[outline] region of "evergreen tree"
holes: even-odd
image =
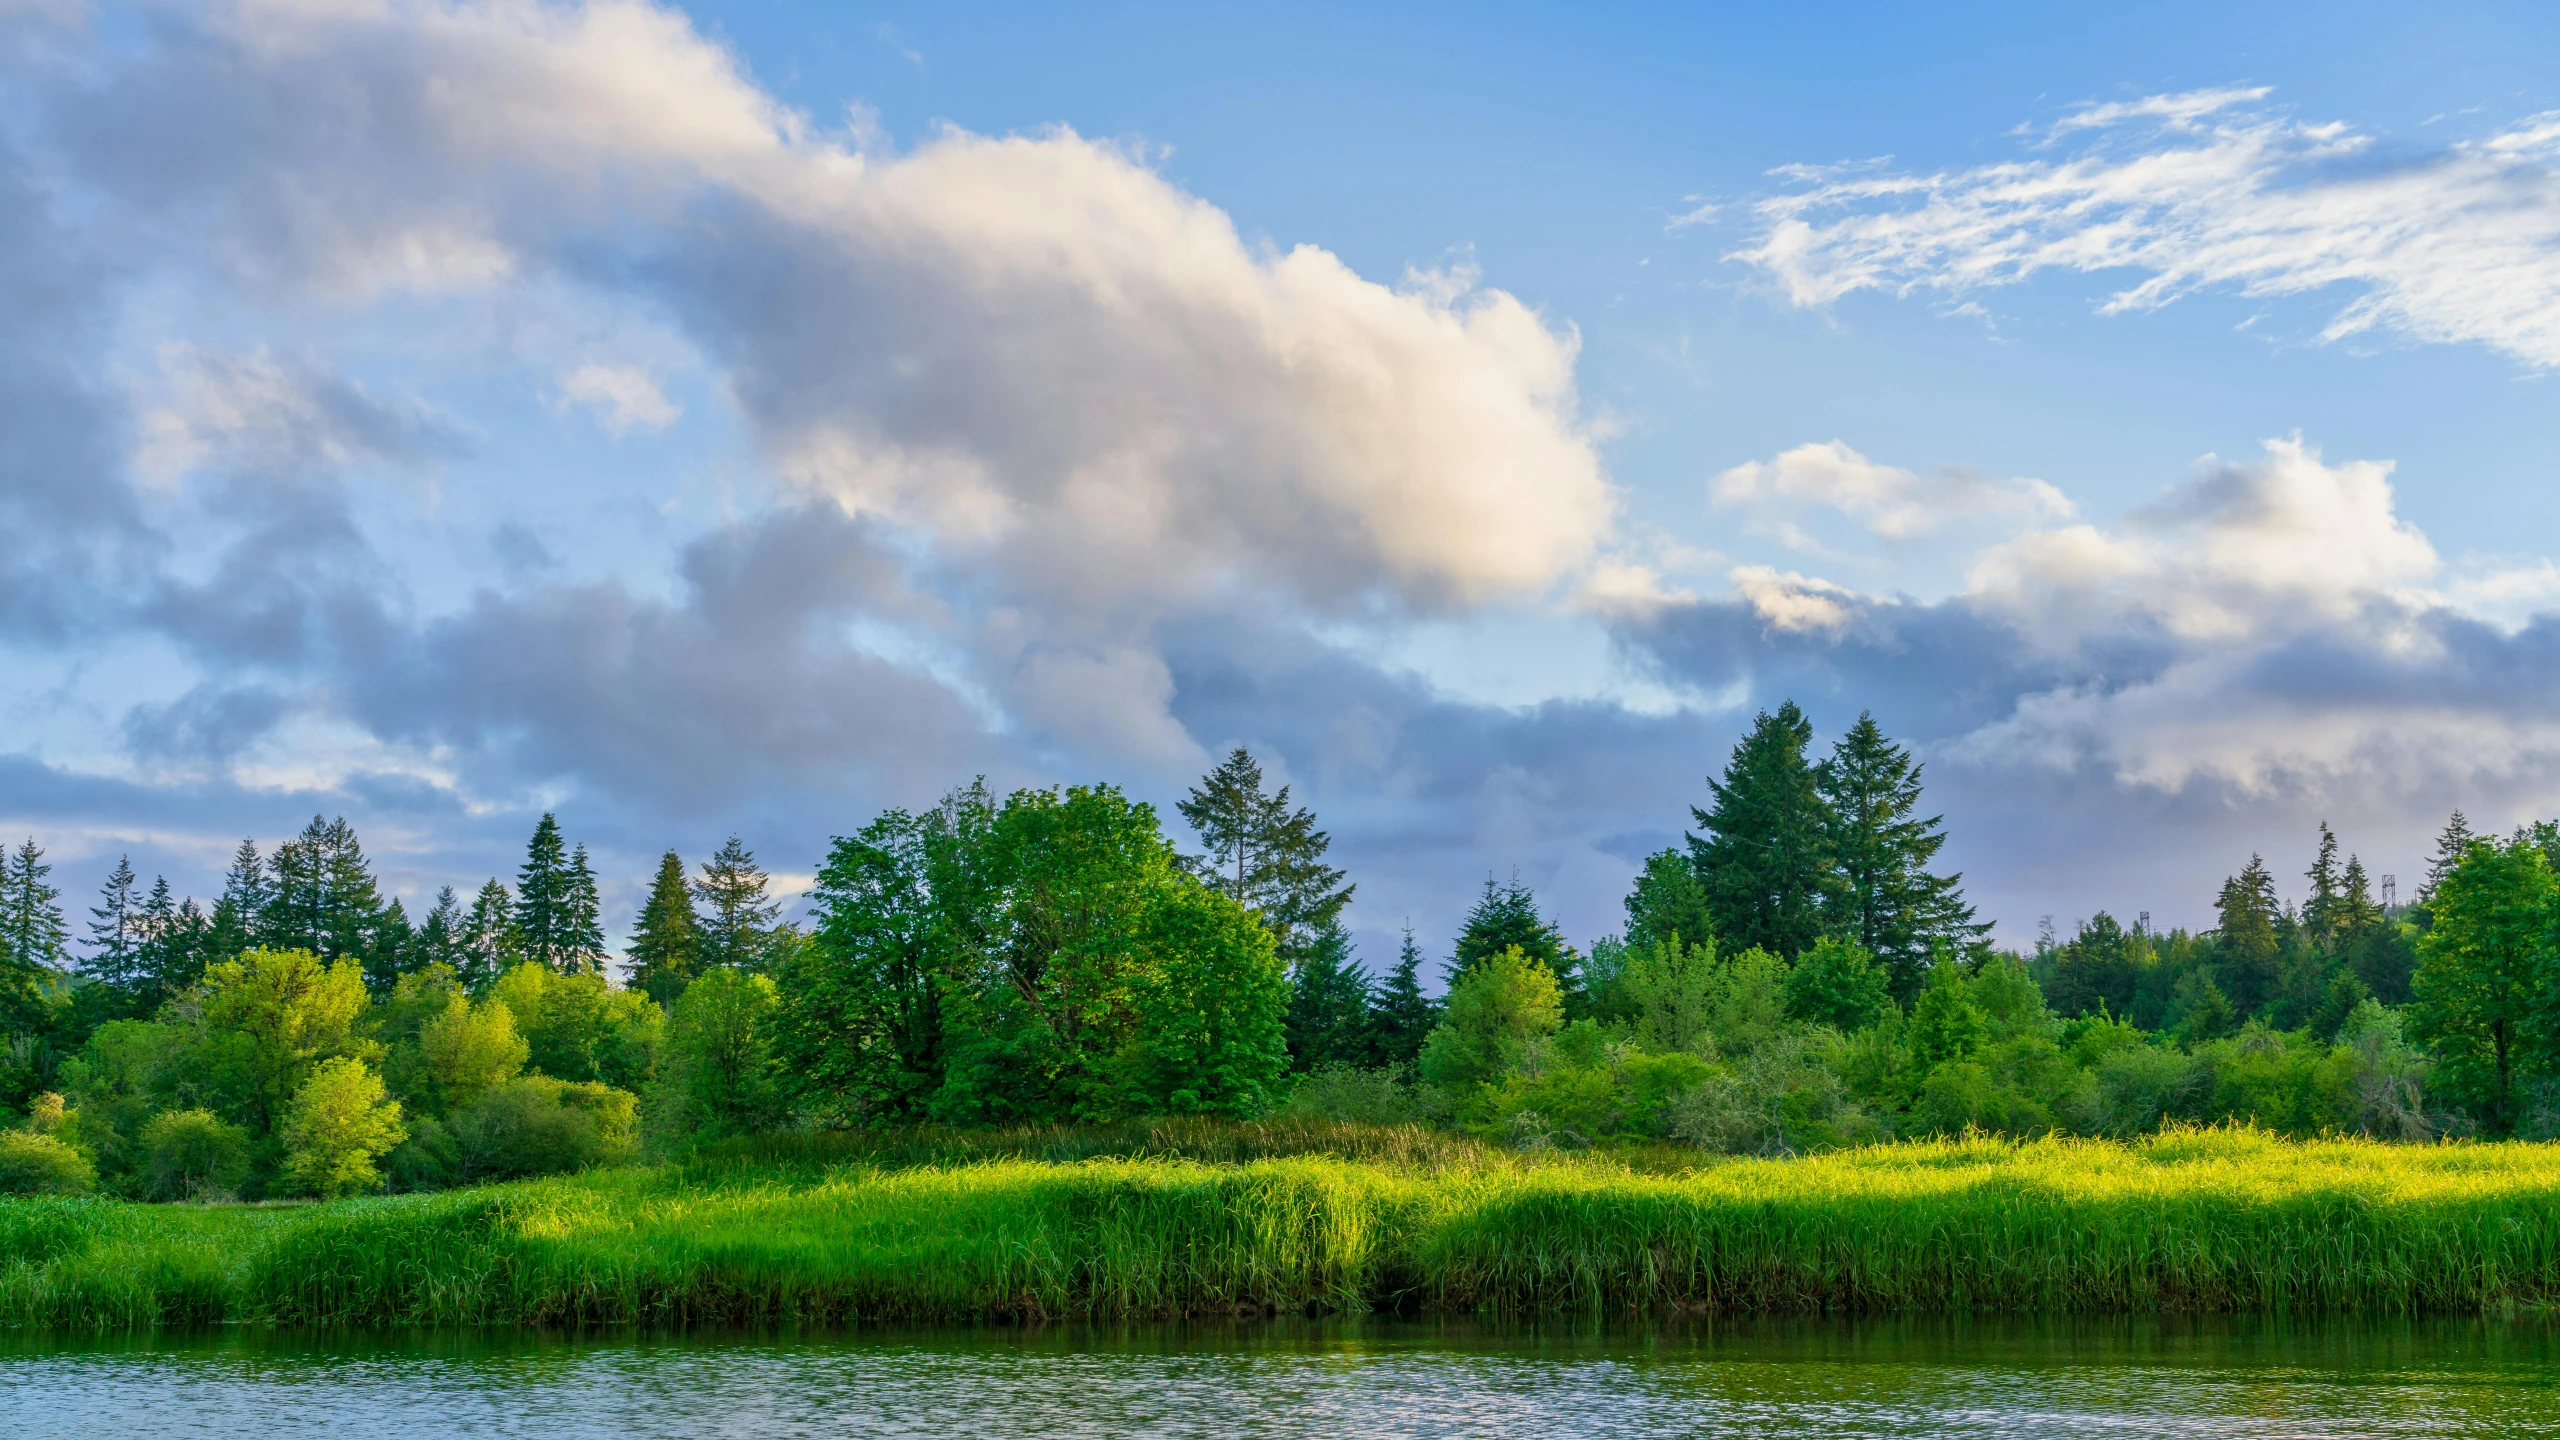
[[[1337,921],[1319,930],[1292,970],[1293,988],[1285,1026],[1292,1069],[1302,1073],[1324,1064],[1360,1065],[1367,1062],[1370,1045],[1369,984],[1351,953],[1349,938]]]
[[[543,813],[528,843],[527,859],[520,871],[514,899],[514,926],[524,957],[558,974],[574,969],[572,876],[567,847],[553,813]]]
[[[753,970],[761,967],[781,906],[767,898],[768,878],[734,833],[703,866],[693,890],[703,906],[699,918],[699,974],[717,965]]]
[[[1514,947],[1545,966],[1559,981],[1570,1002],[1580,979],[1580,959],[1559,930],[1539,912],[1534,895],[1516,876],[1506,886],[1488,878],[1483,893],[1466,918],[1445,977],[1451,987],[1481,963]]]
[[[1404,932],[1398,961],[1383,984],[1376,988],[1370,1014],[1372,1056],[1378,1063],[1409,1066],[1415,1062],[1426,1039],[1439,1022],[1441,1006],[1423,992],[1418,978],[1422,957],[1409,924]]]
[[[122,857],[102,887],[100,904],[92,908],[86,971],[103,983],[129,993],[143,988],[141,898],[137,892],[138,879],[127,857]]]
[[[2428,904],[2435,918],[2422,940],[2411,1011],[2418,1033],[2436,1047],[2447,1088],[2468,1102],[2490,1136],[2504,1136],[2513,1130],[2520,1107],[2520,1074],[2532,1060],[2534,1021],[2560,1018],[2532,1013],[2546,985],[2551,913],[2560,888],[2545,854],[2533,844],[2473,840],[2459,862],[2444,874]]]
[[[58,903],[59,890],[45,882],[53,867],[43,861],[44,851],[29,837],[9,855],[4,876],[0,876],[0,936],[13,963],[50,974],[60,972],[69,965],[68,930]]]
[[[2384,913],[2373,897],[2369,875],[2357,855],[2351,854],[2341,877],[2339,894],[2331,914],[2335,934],[2343,940],[2384,922]]]
[[[2474,837],[2463,812],[2457,808],[2452,814],[2438,838],[2415,902],[2422,907],[2428,906],[2445,877],[2459,865]]]
[[[389,998],[401,977],[419,967],[413,952],[416,941],[415,933],[409,923],[403,903],[395,897],[379,912],[362,954],[362,962],[368,991],[377,1002]]]
[[[451,885],[440,886],[434,905],[417,929],[413,947],[412,970],[421,971],[440,964],[453,968],[459,973],[462,968],[462,929],[464,918],[457,894]]]
[[[1282,960],[1295,965],[1348,904],[1355,887],[1343,883],[1344,872],[1323,862],[1330,836],[1316,828],[1311,809],[1290,807],[1290,787],[1266,796],[1262,769],[1245,748],[1238,747],[1176,806],[1200,836],[1207,853],[1184,863],[1205,885],[1256,912],[1270,931]]]
[[[1977,923],[1959,888],[1961,875],[1935,876],[1928,867],[1944,844],[1943,816],[1917,817],[1922,770],[1906,749],[1889,741],[1869,713],[1863,713],[1815,773],[1816,788],[1830,812],[1829,851],[1843,885],[1836,902],[1838,922],[1828,928],[1854,941],[1884,967],[1897,999],[1915,1000],[1935,943],[1964,947],[1979,941],[1991,927]]]
[[[243,838],[226,875],[223,891],[215,905],[205,951],[210,959],[228,959],[253,946],[262,932],[263,914],[273,895],[265,863],[253,839]]]
[[[1810,724],[1791,700],[1773,714],[1763,711],[1733,753],[1721,780],[1709,779],[1713,808],[1691,808],[1702,833],[1689,838],[1690,854],[1726,948],[1736,951],[1757,947],[1785,957],[1807,951],[1825,930],[1829,913],[1847,893],[1830,848],[1835,821],[1804,753],[1813,733]]]
[[[491,876],[480,890],[457,932],[457,973],[466,987],[476,993],[486,990],[504,971],[524,957],[515,922],[513,898],[501,880]]]
[[[1648,857],[1623,905],[1628,923],[1624,943],[1632,951],[1675,940],[1682,945],[1702,943],[1714,937],[1713,918],[1708,907],[1705,890],[1687,857],[1678,850],[1667,848]]]
[[[2282,918],[2270,875],[2261,857],[2255,854],[2240,875],[2228,878],[2217,899],[2219,922],[2216,940],[2216,964],[2224,993],[2242,1015],[2253,1013],[2275,995],[2281,940],[2277,929]]]
[[[333,820],[315,815],[300,836],[278,847],[269,862],[271,889],[255,929],[260,942],[273,949],[303,949],[330,961],[348,957],[364,963],[371,950],[382,909],[376,884],[354,831],[342,816]]]
[[[573,847],[561,909],[561,960],[564,971],[603,974],[605,958],[599,889],[585,846],[581,843]]]
[[[677,852],[671,849],[664,854],[634,928],[630,949],[631,983],[662,1005],[673,1004],[697,972],[700,936],[684,865]]]
[[[2312,887],[2300,913],[2300,924],[2306,940],[2323,951],[2333,948],[2341,927],[2340,912],[2344,899],[2343,880],[2338,863],[2338,840],[2324,819],[2319,826],[2320,838],[2315,860],[2305,875]]]

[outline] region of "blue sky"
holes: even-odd
[[[38,836],[82,893],[122,854],[201,893],[236,840],[345,812],[409,902],[507,870],[542,808],[595,848],[625,906],[662,846],[699,856],[735,830],[779,872],[805,875],[830,836],[983,770],[999,785],[1106,779],[1164,803],[1226,745],[1254,745],[1335,830],[1373,958],[1408,918],[1436,945],[1486,876],[1519,873],[1588,942],[1754,710],[1793,695],[1831,735],[1866,707],[1922,753],[1971,892],[2012,941],[2103,907],[2192,924],[2252,850],[2291,875],[2325,818],[2380,871],[2408,873],[2451,807],[2496,826],[2560,811],[2560,727],[2552,726],[2560,279],[2560,18],[2529,6],[2033,9],[1146,7],[331,3],[99,6],[0,3],[0,302],[0,675],[0,830]]]

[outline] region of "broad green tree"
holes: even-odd
[[[2429,902],[2433,922],[2420,941],[2412,1010],[2419,1036],[2433,1043],[2444,1062],[2450,1087],[2469,1101],[2489,1134],[2510,1133],[2519,1114],[2519,1070],[2534,1056],[2533,1010],[2548,969],[2557,883],[2546,855],[2533,844],[2472,840],[2457,864],[2438,881]]]
[[[1514,946],[1483,960],[1451,985],[1442,1021],[1423,1046],[1418,1065],[1424,1079],[1451,1090],[1462,1092],[1499,1081],[1526,1054],[1532,1042],[1554,1035],[1563,1023],[1563,994],[1556,976],[1546,964]]]
[[[1709,778],[1712,805],[1691,810],[1701,833],[1689,837],[1690,858],[1701,879],[1721,939],[1728,949],[1759,947],[1784,956],[1806,951],[1825,931],[1847,892],[1831,847],[1836,822],[1805,752],[1813,736],[1810,723],[1791,700],[1774,713],[1762,712],[1735,749],[1721,779]]]
[[[328,961],[310,951],[259,948],[208,966],[191,1008],[211,1043],[199,1062],[236,1070],[224,1087],[236,1095],[240,1116],[255,1133],[265,1134],[278,1122],[286,1106],[319,1064],[330,1059],[373,1060],[380,1047],[362,1033],[359,1023],[370,1003],[360,963],[350,956]]]
[[[378,1189],[382,1181],[376,1162],[407,1137],[400,1104],[388,1097],[381,1077],[360,1060],[339,1056],[320,1063],[296,1091],[278,1132],[284,1151],[282,1178],[289,1191],[326,1198]]]
[[[449,1114],[460,1112],[490,1090],[521,1073],[530,1058],[530,1046],[518,1029],[511,1009],[493,998],[475,1002],[458,992],[447,997],[443,1010],[421,1027],[418,1040],[422,1062],[434,1084],[440,1109]]]
[[[1261,918],[1232,899],[1178,874],[1167,877],[1147,910],[1144,935],[1146,962],[1131,976],[1128,1030],[1113,1064],[1119,1081],[1115,1107],[1123,1114],[1197,1113],[1248,1116],[1262,1111],[1289,1064],[1284,1019],[1289,997],[1287,971]]]
[[[1684,941],[1665,935],[1629,952],[1619,983],[1634,1008],[1633,1037],[1640,1046],[1652,1052],[1712,1054],[1714,1049],[1711,1021],[1718,956],[1714,940]]]
[[[683,1133],[696,1137],[761,1133],[780,1124],[785,1114],[777,1081],[774,1043],[780,1001],[772,977],[722,965],[706,971],[678,997],[670,1018],[663,1094],[675,1102]]]
[[[1794,1019],[1830,1026],[1844,1033],[1856,1032],[1877,1020],[1893,1004],[1888,974],[1863,947],[1844,937],[1825,937],[1799,958],[1787,975],[1785,987],[1788,1014]]]

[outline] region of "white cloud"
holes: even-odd
[[[1957,471],[1924,478],[1912,471],[1877,463],[1840,441],[1798,445],[1767,462],[1751,461],[1720,473],[1709,486],[1714,502],[1729,506],[1773,502],[1798,502],[1837,511],[1862,525],[1881,540],[1898,541],[1924,535],[1954,521],[1993,517],[2030,521],[2068,516],[2074,507],[2055,487],[2036,479],[1993,480]]]
[[[1729,256],[1763,270],[1800,306],[1824,305],[1859,290],[1964,296],[2029,280],[2041,272],[2130,270],[2148,277],[2105,301],[2107,314],[2156,307],[2209,287],[2264,297],[2308,294],[2339,285],[2354,296],[2322,330],[2326,340],[2377,330],[2428,342],[2488,344],[2534,367],[2560,366],[2560,111],[2411,160],[2379,160],[2371,138],[2340,123],[2308,123],[2256,105],[2263,91],[2213,90],[2082,109],[2052,128],[2051,138],[2081,136],[2088,146],[2068,159],[2012,161],[1918,175],[1867,166],[1789,167],[1800,189],[1758,202],[1759,239]]]
[[[680,418],[683,408],[667,399],[646,370],[635,366],[611,366],[588,362],[561,379],[561,400],[593,410],[608,431],[619,436],[635,430],[663,431]]]
[[[145,477],[164,486],[202,467],[246,470],[273,476],[337,470],[368,463],[415,465],[460,452],[462,441],[450,425],[415,405],[381,400],[350,381],[302,361],[279,358],[262,350],[240,355],[215,354],[177,342],[162,350],[164,402],[143,414],[136,468]]]

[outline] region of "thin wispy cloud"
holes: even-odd
[[[2386,153],[2373,136],[2341,122],[2312,122],[2266,105],[2263,89],[2216,89],[2080,108],[2048,128],[2027,158],[1923,174],[1875,164],[1787,169],[1795,188],[1757,202],[1758,236],[1726,257],[1758,268],[1797,306],[1825,306],[1861,290],[1959,300],[2056,272],[2140,276],[2099,305],[2107,315],[2157,308],[2204,290],[2267,298],[2334,292],[2341,301],[2318,333],[2324,341],[2377,332],[2423,342],[2485,344],[2536,368],[2560,366],[2560,111],[2533,115],[2487,135],[2418,154]],[[2067,144],[2078,148],[2054,159],[2042,153]]]

